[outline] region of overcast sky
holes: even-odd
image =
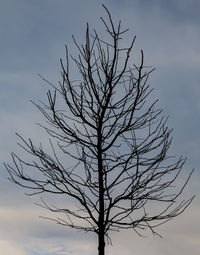
[[[71,35],[74,34],[78,41],[84,41],[84,32],[87,22],[103,34],[104,29],[100,21],[100,16],[105,16],[105,12],[101,6],[101,1],[109,8],[115,21],[121,19],[124,26],[130,28],[130,38],[136,34],[137,38],[135,50],[144,49],[146,64],[156,67],[156,71],[151,75],[150,84],[155,89],[154,96],[160,99],[159,103],[169,117],[168,125],[174,129],[173,133],[174,139],[172,145],[174,153],[178,156],[183,155],[188,157],[186,172],[194,167],[196,170],[185,192],[186,198],[196,193],[196,197],[190,208],[181,216],[161,227],[159,232],[164,238],[152,237],[148,231],[145,238],[138,237],[134,231],[117,233],[113,235],[113,246],[108,246],[107,255],[148,255],[172,255],[183,254],[199,255],[200,247],[200,193],[199,189],[200,181],[199,171],[200,161],[200,33],[200,0],[107,0],[103,1],[87,0],[0,0],[0,144],[0,253],[6,255],[89,255],[96,254],[96,236],[84,234],[39,219],[38,215],[46,215],[45,211],[34,205],[38,198],[31,198],[24,195],[24,190],[8,181],[3,162],[10,163],[10,151],[20,152],[17,146],[16,130],[26,137],[31,137],[43,141],[43,134],[35,123],[41,120],[41,116],[29,101],[44,100],[48,86],[38,77],[38,73],[56,84],[60,79],[59,57],[64,57],[64,45],[68,44],[69,49],[74,52]]]

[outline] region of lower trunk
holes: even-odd
[[[105,235],[104,216],[104,182],[103,169],[102,150],[102,136],[101,132],[102,124],[100,120],[98,131],[98,146],[97,144],[98,152],[98,172],[99,190],[99,209],[98,230],[98,255],[104,255],[105,253],[105,238],[104,233]]]
[[[104,238],[105,240],[104,235],[104,231],[99,230],[98,241],[98,255],[105,255],[105,241]]]

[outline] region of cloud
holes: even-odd
[[[27,255],[26,251],[19,245],[10,241],[4,240],[0,240],[0,245],[1,253],[4,255],[14,255],[12,254],[19,255]]]
[[[84,42],[84,36],[85,26],[87,21],[102,34],[104,29],[98,17],[106,15],[99,2],[104,2],[111,11],[113,16],[116,21],[120,18],[124,27],[130,27],[130,33],[126,40],[133,34],[137,34],[136,51],[144,49],[146,64],[155,66],[157,70],[153,73],[149,81],[151,86],[156,88],[155,94],[160,98],[160,104],[166,114],[170,114],[169,127],[175,127],[174,134],[173,153],[189,155],[187,168],[199,167],[200,140],[199,133],[200,123],[199,119],[200,113],[200,89],[199,85],[200,75],[199,69],[200,63],[200,34],[199,30],[200,20],[199,12],[200,2],[196,0],[175,0],[163,1],[153,0],[135,1],[125,0],[99,1],[87,0],[83,1],[75,0],[62,0],[26,1],[22,0],[16,1],[7,0],[1,5],[0,14],[0,56],[0,160],[1,164],[0,195],[0,241],[1,253],[5,255],[88,255],[96,253],[96,237],[87,235],[56,225],[52,222],[42,220],[37,217],[47,213],[32,204],[38,199],[23,196],[24,190],[10,183],[6,180],[8,176],[3,166],[3,162],[10,162],[10,152],[15,151],[24,156],[15,143],[19,140],[14,136],[15,131],[22,133],[24,137],[32,137],[34,141],[41,141],[47,144],[47,139],[42,130],[34,124],[42,120],[41,116],[29,102],[30,99],[39,100],[45,98],[48,87],[36,76],[39,71],[47,79],[56,83],[60,78],[59,57],[64,56],[64,43],[68,44],[70,50],[74,53],[71,37],[72,32],[79,42]],[[140,238],[132,231],[113,233],[113,245],[107,248],[107,255],[132,255],[133,253],[143,255],[155,255],[159,254],[168,255],[187,254],[198,255],[200,250],[199,243],[200,236],[199,227],[199,198],[198,196],[189,209],[179,218],[160,228],[164,239],[154,238],[147,233],[148,238]],[[199,193],[199,173],[195,173],[187,189],[187,195]],[[76,75],[76,70],[71,71]]]
[[[28,206],[30,207],[12,208],[0,208],[0,223],[1,227],[0,234],[0,240],[4,237],[4,241],[0,241],[0,245],[2,243],[4,248],[7,253],[15,249],[20,252],[19,255],[23,255],[25,250],[31,255],[41,254],[42,255],[72,255],[81,255],[79,254],[87,255],[94,254],[97,244],[95,236],[82,234],[75,231],[57,226],[53,223],[39,220],[37,216],[42,214],[40,209]],[[143,234],[147,237],[145,238],[138,237],[134,231],[123,231],[119,233],[113,233],[112,236],[113,246],[107,246],[107,254],[110,255],[114,254],[118,255],[123,254],[128,255],[132,255],[133,252],[141,255],[145,255],[148,247],[148,255],[160,254],[164,250],[166,255],[176,254],[193,249],[194,255],[198,254],[200,247],[199,241],[200,235],[198,225],[196,221],[200,209],[198,205],[185,210],[187,211],[177,219],[159,228],[158,232],[163,236],[163,238],[153,237],[149,231]]]
[[[152,236],[150,232],[142,233],[146,236],[144,238],[138,236],[132,231],[125,231],[120,234],[113,234],[113,246],[107,248],[108,252],[106,253],[109,255],[114,254],[118,255],[122,254],[129,255],[135,254],[146,255],[148,252],[148,255],[162,254],[169,255],[186,254],[190,253],[194,255],[198,255],[200,249],[200,245],[199,241],[200,237],[198,221],[197,223],[196,220],[197,214],[199,214],[200,206],[195,206],[192,208],[188,208],[185,213],[180,216],[180,217],[161,226],[157,229],[158,233],[162,235],[162,238]]]
[[[37,207],[23,204],[19,206],[0,206],[0,242],[1,252],[4,251],[6,252],[2,254],[9,255],[17,254],[21,255],[28,254],[24,251],[31,255],[39,254],[44,255],[52,255],[50,254],[59,255],[70,254],[79,255],[77,254],[90,255],[95,249],[95,244],[93,235],[86,236],[68,228],[56,225],[55,223],[44,219],[39,219],[39,215],[49,216],[48,212]],[[12,253],[15,249],[17,253]]]

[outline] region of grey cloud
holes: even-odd
[[[189,3],[185,0],[161,1],[156,0],[134,1],[127,0],[121,1],[98,1],[88,0],[84,1],[74,0],[67,1],[61,0],[27,1],[23,0],[15,1],[7,0],[1,5],[0,16],[0,52],[1,56],[0,63],[0,159],[1,163],[0,196],[1,231],[0,237],[6,236],[8,240],[22,251],[15,243],[20,237],[21,248],[26,241],[30,254],[50,254],[57,245],[65,242],[69,245],[66,250],[71,247],[74,255],[80,254],[82,247],[86,255],[93,252],[87,247],[92,246],[95,252],[95,240],[83,234],[86,246],[81,242],[82,234],[76,236],[76,232],[57,226],[52,222],[44,222],[38,219],[38,215],[43,215],[39,209],[34,209],[33,202],[37,200],[23,196],[24,190],[6,181],[7,174],[3,166],[4,161],[10,162],[9,152],[18,150],[16,145],[17,139],[14,134],[15,130],[21,132],[24,136],[43,141],[44,133],[33,123],[42,121],[40,114],[29,104],[30,99],[36,100],[45,98],[45,94],[48,88],[36,75],[40,72],[45,78],[56,83],[60,78],[59,57],[64,57],[64,44],[67,43],[73,54],[75,50],[72,45],[71,34],[75,35],[78,41],[84,41],[84,35],[85,25],[87,21],[101,33],[103,29],[99,21],[99,16],[106,16],[99,2],[105,2],[116,20],[121,19],[125,27],[130,27],[130,32],[137,35],[136,50],[144,49],[146,64],[156,66],[157,70],[152,74],[149,81],[150,85],[156,89],[153,96],[161,98],[159,104],[170,117],[168,122],[171,127],[175,127],[174,134],[173,152],[178,155],[184,154],[189,156],[187,168],[199,167],[200,139],[199,133],[200,123],[199,85],[200,75],[200,34],[199,30],[200,20],[199,12],[200,2],[193,0]],[[191,253],[195,255],[199,254],[199,242],[199,197],[197,197],[189,210],[179,219],[162,228],[164,239],[153,239],[149,233],[147,238],[138,238],[134,232],[123,232],[113,236],[113,247],[108,247],[108,254],[117,254],[132,255],[133,251],[137,254],[156,254],[170,255]],[[194,193],[199,194],[199,173],[195,173],[187,190],[186,194],[189,196]],[[48,249],[43,247],[47,239],[55,245]],[[12,231],[13,225],[19,232]],[[38,248],[33,248],[35,242]],[[62,251],[55,251],[55,255]],[[72,74],[76,74],[74,69]],[[129,35],[126,40],[130,39]]]

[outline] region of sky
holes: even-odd
[[[196,193],[195,199],[190,207],[184,213],[174,220],[160,227],[159,232],[164,238],[154,237],[148,231],[144,238],[138,237],[134,231],[129,231],[113,234],[113,246],[107,246],[107,255],[136,255],[170,255],[185,254],[198,255],[200,248],[200,193],[199,188],[200,178],[199,174],[200,158],[200,99],[200,18],[199,14],[200,0],[107,0],[103,1],[91,0],[29,0],[0,0],[1,5],[0,12],[0,172],[0,253],[6,255],[89,255],[96,254],[96,237],[90,234],[79,233],[73,230],[56,225],[52,222],[39,218],[40,215],[48,215],[46,211],[34,204],[40,198],[24,196],[24,190],[8,181],[8,175],[3,164],[11,162],[10,152],[14,151],[23,156],[17,145],[18,140],[14,132],[18,132],[24,136],[45,142],[44,133],[35,123],[42,121],[41,116],[29,100],[45,100],[48,87],[37,74],[40,74],[55,84],[61,79],[60,74],[59,58],[64,57],[65,51],[64,44],[68,45],[69,50],[74,53],[75,49],[72,43],[72,33],[76,37],[77,41],[84,42],[84,33],[87,22],[100,33],[105,32],[99,17],[106,15],[100,3],[105,4],[111,12],[115,21],[121,19],[124,26],[130,28],[128,41],[136,34],[135,52],[144,49],[145,63],[156,68],[149,81],[151,87],[155,89],[154,94],[155,98],[159,98],[159,104],[165,115],[169,116],[168,125],[174,129],[172,148],[174,154],[178,156],[183,155],[187,157],[186,172],[195,167],[195,171],[184,194],[187,198]]]

